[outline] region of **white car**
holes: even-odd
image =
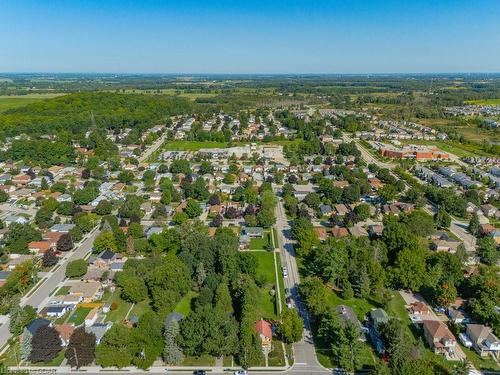
[[[234,372],[234,375],[248,375],[248,372],[245,370],[238,370]]]
[[[288,275],[287,268],[285,267],[282,268],[283,276],[286,278]]]

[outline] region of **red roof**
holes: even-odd
[[[272,327],[270,323],[262,319],[255,323],[255,328],[256,332],[263,336],[267,338],[272,338]]]

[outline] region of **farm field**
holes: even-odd
[[[0,96],[0,112],[2,112],[9,109],[16,108],[24,106],[28,104],[35,103],[46,99],[55,98],[53,97],[64,95],[60,93],[55,94],[33,94],[13,96]]]
[[[497,99],[491,99],[473,100],[465,102],[468,104],[481,105],[500,105],[500,98],[495,98]]]

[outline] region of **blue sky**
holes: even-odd
[[[140,73],[377,73],[412,72],[500,72],[500,1],[448,0],[433,1],[379,0],[366,1],[358,0],[286,0],[178,1],[126,0],[1,0],[0,5],[0,72],[93,72]]]

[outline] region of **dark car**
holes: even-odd
[[[193,370],[193,375],[206,375],[206,371],[204,370],[195,370],[194,372]]]

